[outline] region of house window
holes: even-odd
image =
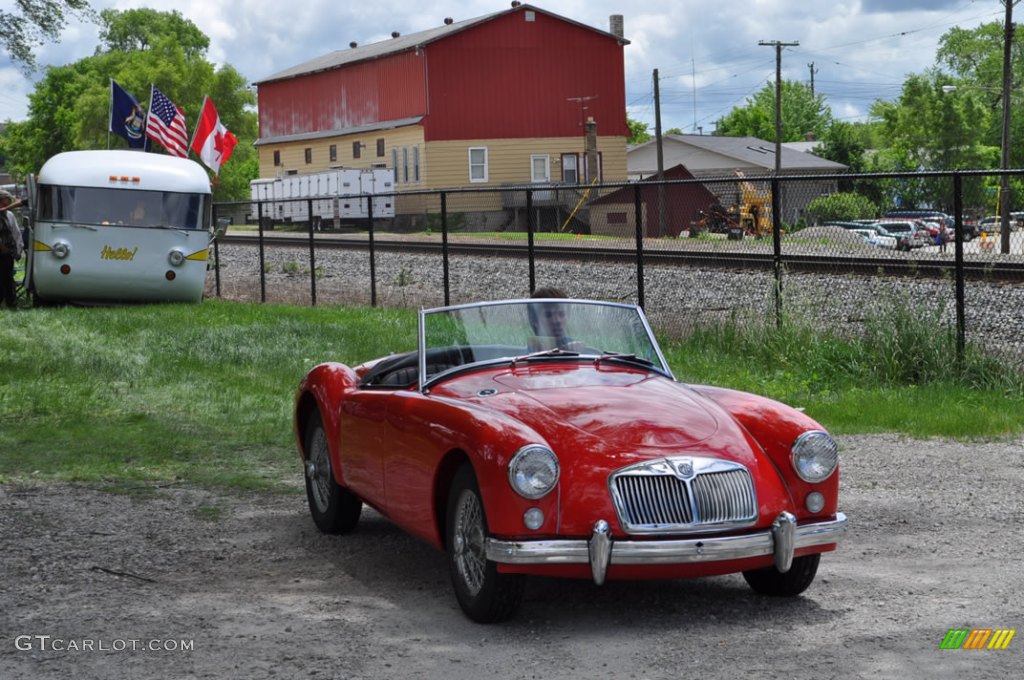
[[[409,156],[407,147],[403,147],[402,152],[402,167],[403,171],[402,174],[403,179],[403,183],[409,183]]]
[[[353,159],[359,159],[361,156],[361,149],[362,145],[357,141],[352,143],[352,155]]]
[[[469,181],[472,183],[483,183],[488,181],[488,151],[486,147],[471,147],[468,149],[469,161]]]
[[[385,151],[385,138],[378,138],[376,141],[376,153],[377,157],[384,157],[386,152]]]
[[[531,155],[531,182],[536,183],[545,183],[550,182],[550,160],[548,155],[538,155]]]
[[[276,166],[281,166],[281,156],[279,150],[275,150],[273,153],[273,164],[276,168]]]
[[[569,184],[579,184],[578,157],[576,154],[561,154],[562,176],[562,182]]]
[[[337,162],[337,145],[332,144],[329,148],[329,158],[330,162]]]
[[[413,181],[417,183],[420,181],[420,155],[418,146],[413,146]]]
[[[394,176],[394,182],[397,186],[399,179],[398,152],[397,148],[392,148],[392,165]]]
[[[310,148],[305,148],[304,157],[305,155],[305,163],[307,164],[311,164],[312,162],[312,149]]]

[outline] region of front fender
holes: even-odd
[[[309,416],[315,410],[319,411],[325,429],[335,477],[339,484],[343,484],[339,462],[339,422],[340,404],[345,394],[355,388],[358,383],[358,377],[353,369],[343,364],[335,362],[328,362],[316,366],[305,375],[298,388],[295,401],[294,420],[294,429],[299,457],[305,460],[305,430]]]
[[[508,463],[519,449],[528,444],[550,445],[545,438],[527,424],[502,412],[466,401],[433,395],[429,396],[412,390],[396,392],[388,413],[393,425],[400,431],[423,437],[423,455],[430,459],[423,462],[438,474],[440,461],[451,451],[461,451],[471,463],[479,486],[491,533],[505,536],[523,533],[522,514],[530,507],[540,507],[547,519],[541,531],[555,532],[558,515],[558,487],[542,499],[532,501],[519,496],[508,482]],[[434,486],[444,481],[435,477]],[[445,498],[447,496],[435,492],[435,497]]]
[[[800,435],[811,430],[825,430],[823,426],[802,411],[780,402],[761,396],[741,391],[706,385],[689,385],[692,389],[720,405],[741,425],[762,448],[772,461],[787,485],[796,507],[798,519],[811,516],[804,507],[804,499],[809,492],[816,491],[822,493],[826,500],[824,508],[815,517],[832,515],[837,511],[838,501],[839,469],[823,482],[816,484],[807,483],[796,474],[791,461],[792,446]]]

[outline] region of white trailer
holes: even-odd
[[[372,200],[374,219],[394,217],[393,171],[385,168],[360,169],[356,168],[334,168],[320,172],[291,175],[275,178],[256,179],[251,182],[252,215],[255,219],[259,215],[258,204],[262,204],[262,216],[288,222],[304,222],[309,220],[310,199],[314,217],[324,221],[333,221],[337,227],[343,219],[364,220],[369,218],[369,204]]]

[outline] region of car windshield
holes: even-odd
[[[635,363],[672,376],[641,309],[635,305],[564,299],[531,299],[481,303],[425,310],[420,312],[420,367],[424,375],[420,384],[425,386],[432,377],[450,369],[471,364],[499,362],[520,363],[579,356],[588,360],[599,358]]]

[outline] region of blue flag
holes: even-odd
[[[129,147],[135,149],[150,150],[150,143],[145,134],[145,128],[146,118],[144,110],[137,100],[118,85],[115,81],[111,80],[110,125],[109,130],[125,139]]]

